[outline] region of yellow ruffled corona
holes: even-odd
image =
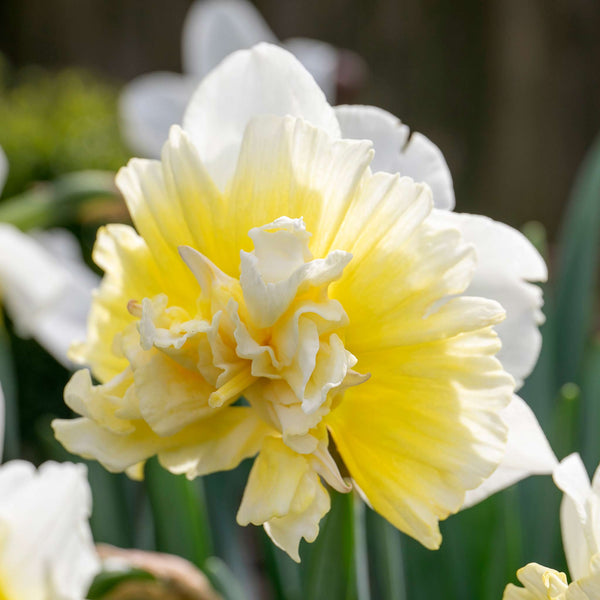
[[[265,115],[248,118],[233,171],[228,172],[217,159],[210,162],[188,132],[174,126],[159,161],[133,160],[116,177],[136,227],[110,225],[100,231],[93,258],[106,273],[93,305],[87,342],[76,350],[77,358],[89,364],[100,385],[93,385],[88,370],[77,371],[65,389],[65,401],[81,418],[53,422],[57,438],[72,452],[100,461],[108,470],[139,474],[142,463],[155,454],[166,469],[192,477],[234,467],[245,458],[256,456],[238,513],[238,523],[263,525],[275,543],[298,561],[299,540],[313,541],[331,502],[325,484],[345,493],[355,485],[376,511],[431,549],[441,544],[438,521],[461,508],[467,490],[477,487],[500,464],[506,443],[506,427],[499,414],[512,398],[513,381],[495,357],[501,345],[492,327],[504,318],[504,310],[493,300],[462,296],[475,270],[475,252],[457,230],[431,219],[432,199],[429,187],[405,177],[370,170],[373,153],[370,142],[335,138],[311,118]]]

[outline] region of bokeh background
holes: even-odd
[[[442,148],[455,178],[459,209],[486,213],[493,217],[517,225],[533,219],[543,221],[552,237],[556,231],[576,169],[600,125],[600,2],[594,0],[332,0],[254,0],[257,6],[279,39],[300,35],[325,40],[339,47],[353,49],[366,59],[370,73],[369,81],[355,101],[383,106],[415,129],[426,134]],[[34,64],[54,69],[75,66],[87,68],[116,86],[146,71],[180,71],[180,39],[182,24],[192,0],[1,0],[0,5],[0,49],[15,67]]]
[[[347,100],[384,107],[440,146],[453,173],[458,211],[481,213],[528,231],[549,261],[551,281],[545,290],[548,321],[543,329],[544,349],[539,364],[523,391],[560,458],[579,449],[590,471],[600,460],[600,353],[597,286],[600,227],[600,161],[587,179],[591,192],[580,191],[576,209],[570,200],[577,173],[600,128],[600,1],[588,0],[255,0],[255,4],[280,40],[294,36],[315,37],[363,56],[369,72],[363,88]],[[12,165],[4,197],[20,193],[37,181],[88,168],[115,170],[131,156],[119,134],[117,103],[119,88],[137,75],[154,71],[181,71],[180,32],[192,0],[0,0],[0,142]],[[410,600],[498,598],[517,568],[532,560],[565,569],[558,524],[559,495],[549,478],[534,478],[450,519],[443,527],[443,550],[432,554],[404,536],[394,537],[378,517],[368,513],[368,536],[385,538],[385,544],[370,544],[374,598],[386,598],[386,582],[401,580]],[[25,453],[38,460],[52,454],[47,415],[67,416],[60,394],[69,374],[32,341],[10,336],[21,410],[19,425]],[[311,570],[311,556],[302,568],[314,573],[306,588],[298,583],[303,575],[251,529],[240,534],[252,550],[250,557],[234,546],[240,540],[216,523],[215,552],[226,560],[242,581],[249,576],[256,598],[319,598],[332,579],[327,571]],[[95,535],[103,540],[152,548],[152,532],[138,529],[148,514],[112,514],[115,495],[96,498]],[[78,236],[87,260],[99,223],[127,218],[115,208],[88,214],[66,225]],[[239,494],[239,485],[222,475],[207,480],[209,512],[220,510],[218,493]],[[338,552],[335,522],[330,519],[312,554]],[[105,480],[96,464],[92,472],[105,482],[95,489],[116,489],[131,504],[132,491],[120,480]],[[279,583],[271,587],[255,573],[279,573]],[[397,573],[383,572],[383,565],[398,564]],[[381,560],[381,551],[392,554],[397,562]],[[100,523],[113,515],[112,529]]]

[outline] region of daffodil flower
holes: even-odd
[[[48,462],[37,469],[27,461],[15,460],[0,466],[0,599],[5,600],[82,600],[86,595],[93,578],[99,570],[99,560],[96,554],[88,522],[91,510],[91,496],[84,465]],[[0,388],[0,414],[4,415],[4,402]]]
[[[563,460],[557,467],[554,474],[555,483],[564,493],[561,509],[561,525],[564,548],[570,573],[573,581],[569,584],[565,574],[532,562],[519,570],[516,575],[524,588],[509,584],[506,589],[502,600],[597,600],[600,596],[600,467],[597,469],[591,484],[584,466],[578,454],[572,454]]]
[[[23,337],[33,337],[62,364],[68,367],[73,365],[66,356],[71,343],[85,338],[87,314],[91,304],[92,290],[98,285],[99,279],[84,263],[76,239],[68,231],[59,229],[33,232],[27,235],[8,223],[0,223],[0,300],[10,315],[17,333]],[[4,183],[8,167],[6,158],[0,148],[0,193]]]
[[[278,40],[254,5],[247,0],[197,0],[192,5],[185,19],[182,36],[182,60],[184,74],[168,72],[156,72],[139,76],[124,87],[120,102],[122,131],[130,147],[141,156],[159,157],[171,125],[181,123],[184,112],[198,83],[229,54],[235,51],[249,48],[261,42],[279,44]],[[335,100],[339,55],[338,50],[326,42],[305,38],[291,38],[281,43],[282,47],[293,53],[313,76],[330,101]]]
[[[494,329],[506,315],[498,301],[470,294],[471,286],[493,287],[491,268],[502,283],[502,292],[523,309],[521,337],[538,314],[518,295],[539,297],[525,280],[545,275],[543,261],[519,233],[483,218],[457,215],[434,207],[435,201],[448,210],[451,181],[440,151],[419,135],[399,144],[402,125],[377,109],[357,109],[360,123],[368,112],[382,135],[371,141],[345,131],[349,109],[332,109],[314,80],[291,54],[275,46],[261,45],[231,55],[201,83],[187,110],[183,128],[173,127],[160,161],[134,159],[116,177],[137,228],[113,224],[100,231],[93,257],[106,273],[92,309],[87,342],[72,353],[90,366],[100,385],[93,385],[88,370],[77,371],[65,389],[65,402],[81,417],[53,422],[56,436],[71,451],[100,461],[107,469],[140,476],[144,461],[155,454],[168,470],[193,477],[237,466],[245,458],[256,456],[236,519],[242,524],[262,524],[275,543],[299,561],[299,540],[313,541],[331,502],[325,483],[343,493],[355,487],[371,506],[399,528],[433,549],[441,543],[438,521],[462,508],[466,493],[485,482],[503,460],[507,445],[506,411],[526,417],[516,437],[543,438],[534,416],[513,393],[516,382],[496,357],[502,344]],[[512,441],[527,464],[507,464],[500,487],[536,470],[532,457],[556,460],[544,439],[543,451]],[[508,347],[523,354],[514,375],[524,376],[523,362],[537,352],[527,339],[514,343],[512,327],[505,330]],[[412,161],[433,187],[392,171]]]

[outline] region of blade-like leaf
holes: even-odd
[[[579,382],[584,349],[589,333],[590,320],[592,313],[599,262],[600,228],[600,140],[598,138],[586,157],[578,173],[559,241],[559,267],[556,292],[557,342],[557,359],[556,366],[559,385],[569,382]]]
[[[355,597],[353,548],[354,544],[353,511],[353,499],[351,494],[341,494],[337,492],[331,491],[331,509],[322,521],[320,533],[315,542],[305,546],[302,553],[303,559],[303,566],[306,570],[303,577],[305,587],[304,598],[338,598],[342,599]]]
[[[0,383],[3,392],[5,408],[4,423],[4,452],[0,451],[0,455],[4,461],[19,457],[19,450],[20,444],[18,410],[17,388],[9,336],[5,328],[0,314]]]
[[[212,540],[209,527],[202,483],[201,479],[190,481],[183,476],[173,475],[161,467],[156,458],[146,462],[145,473],[146,487],[152,509],[154,520],[157,550],[183,557],[201,568],[205,561],[212,553]]]

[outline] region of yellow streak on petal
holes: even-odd
[[[250,365],[237,374],[209,396],[208,404],[213,408],[217,408],[222,406],[228,401],[236,399],[243,394],[244,390],[250,386],[257,378],[251,372]]]

